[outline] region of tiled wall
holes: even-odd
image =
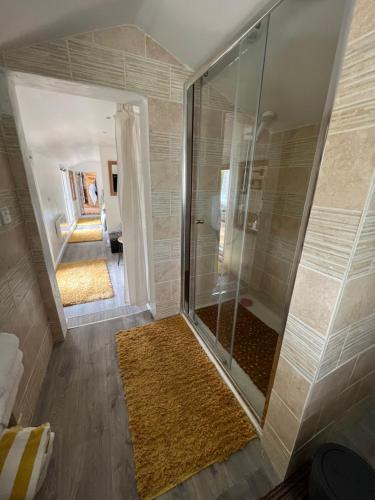
[[[176,313],[179,309],[180,247],[180,191],[182,140],[182,110],[183,84],[190,72],[179,61],[137,27],[131,26],[123,26],[78,35],[54,41],[41,43],[19,49],[5,51],[2,55],[5,67],[14,70],[23,71],[71,80],[89,82],[136,92],[148,97],[150,130],[149,131],[152,192],[156,302],[157,318]]]
[[[302,256],[298,272],[274,385],[264,428],[263,442],[281,478],[312,454],[318,444],[330,437],[330,431],[341,416],[355,413],[362,400],[369,397],[375,386],[375,269],[373,265],[375,250],[374,220],[375,116],[375,65],[373,57],[375,49],[375,4],[370,0],[357,0],[327,140]]]
[[[248,280],[252,287],[269,297],[284,312],[286,305],[287,291],[302,215],[307,190],[316,147],[318,129],[318,125],[308,125],[302,127],[277,132],[270,134],[268,146],[263,155],[263,163],[264,177],[261,189],[261,201],[258,219],[255,254],[251,276]],[[246,252],[249,259],[251,252]]]
[[[18,336],[23,354],[24,371],[17,397],[14,415],[23,424],[30,424],[33,412],[45,373],[52,347],[51,327],[45,308],[32,249],[33,247],[30,237],[29,227],[32,223],[28,217],[29,197],[20,154],[18,150],[11,116],[2,113],[0,128],[0,207],[9,207],[12,220],[10,225],[0,225],[0,331],[13,333]]]

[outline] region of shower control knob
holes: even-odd
[[[204,224],[205,222],[205,221],[201,219],[198,219],[194,222],[197,224]]]

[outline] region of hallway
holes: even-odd
[[[106,259],[114,294],[112,298],[100,300],[63,307],[69,328],[93,322],[137,313],[142,311],[140,307],[126,305],[125,299],[124,282],[123,256],[116,253],[112,254],[108,241],[108,232],[103,229],[103,240],[80,243],[68,243],[61,262],[74,262],[86,260]],[[86,226],[82,225],[75,230],[95,229],[102,226]]]

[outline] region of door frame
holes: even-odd
[[[29,151],[24,132],[19,102],[16,91],[16,86],[25,86],[43,90],[111,101],[117,104],[132,104],[140,107],[140,116],[141,132],[140,137],[143,160],[150,174],[150,153],[148,132],[149,128],[148,115],[148,98],[133,92],[98,85],[55,78],[29,73],[25,73],[6,69],[4,72],[7,84],[11,107],[13,113],[23,161],[34,214],[36,220],[41,242],[43,256],[52,290],[63,336],[57,340],[64,340],[67,332],[67,324],[55,274],[55,269],[50,249],[37,187],[31,163],[32,159]],[[153,236],[151,230],[150,239],[150,256],[148,264],[150,287],[150,309],[154,314],[155,304],[155,294],[154,271],[152,256]],[[151,198],[149,204],[149,214],[151,218]]]

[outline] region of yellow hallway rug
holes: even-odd
[[[107,266],[106,260],[102,259],[96,260],[86,260],[75,262],[70,262],[62,263],[57,267],[56,276],[63,306],[86,303],[98,300],[110,298],[114,296],[112,285]]]
[[[68,243],[78,243],[87,242],[100,241],[103,239],[102,234],[102,230],[103,229],[100,228],[96,229],[77,229],[73,232],[68,241]]]
[[[223,381],[182,317],[174,316],[125,331],[118,332],[116,338],[119,367],[127,403],[135,463],[138,492],[143,499],[150,499],[160,495],[211,464],[225,460],[233,453],[246,445],[257,433],[233,394]]]
[[[99,225],[101,224],[101,218],[99,217],[90,217],[88,218],[84,217],[80,217],[77,222],[77,226]]]

